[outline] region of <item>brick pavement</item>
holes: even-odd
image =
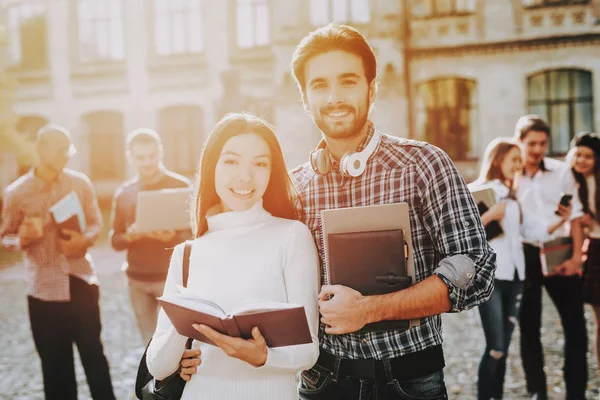
[[[26,307],[24,274],[22,267],[17,266],[0,270],[0,324],[2,331],[0,340],[0,399],[31,400],[43,399],[40,363],[34,348],[30,333]],[[115,253],[106,247],[93,249],[93,254],[101,284],[101,308],[103,324],[103,341],[110,365],[116,394],[119,400],[128,400],[134,398],[133,391],[136,370],[143,348],[135,323],[126,288],[126,280],[119,269],[124,253]],[[483,335],[477,311],[473,310],[461,314],[443,315],[446,361],[446,380],[451,399],[476,399],[475,387],[477,368],[484,346]],[[545,347],[550,399],[564,399],[564,385],[562,381],[562,349],[563,341],[560,324],[556,313],[549,300],[545,297],[544,330],[543,337]],[[518,350],[518,332],[516,330],[510,352],[505,399],[527,399]],[[590,379],[588,400],[599,399],[600,380],[595,376],[596,362],[590,354]],[[89,399],[89,392],[81,364],[77,361],[77,378],[79,385],[80,399]],[[589,331],[592,332],[592,310],[586,309]]]

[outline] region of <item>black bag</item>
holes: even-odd
[[[135,386],[136,397],[141,400],[179,400],[182,395],[186,381],[181,378],[179,374],[179,370],[175,372],[164,380],[160,381],[155,380],[153,376],[149,373],[146,362],[146,355],[150,341],[141,359],[138,369]],[[191,251],[191,247],[193,242],[189,240],[185,242],[183,261],[183,276],[182,282],[184,287],[186,287],[189,273],[189,262]],[[186,349],[190,349],[193,341],[190,337],[186,344]]]

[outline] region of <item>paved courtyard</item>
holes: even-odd
[[[0,328],[0,399],[29,400],[43,399],[43,391],[40,364],[31,339],[27,314],[23,267],[16,266],[0,268]],[[116,253],[103,246],[92,251],[101,283],[101,304],[104,346],[109,359],[116,395],[119,400],[134,399],[133,390],[138,361],[143,352],[143,346],[137,331],[126,288],[126,281],[119,269],[124,253]],[[477,311],[473,310],[461,314],[443,315],[446,362],[446,382],[452,399],[476,399],[475,387],[477,366],[484,347],[483,335]],[[562,352],[563,340],[560,323],[553,307],[546,296],[545,303],[543,338],[545,349],[550,399],[564,399],[564,384],[562,380]],[[527,399],[518,349],[518,331],[516,331],[510,353],[505,399]],[[592,348],[590,343],[588,400],[599,399],[600,380],[596,373],[596,362],[591,352]],[[80,399],[90,398],[82,367],[77,360],[77,377],[79,384]],[[592,332],[592,310],[586,309],[589,331]]]

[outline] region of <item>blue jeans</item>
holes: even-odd
[[[515,326],[518,322],[520,303],[523,291],[523,282],[519,281],[496,280],[494,290],[490,299],[479,306],[479,310],[486,341],[486,348],[479,366],[478,377],[478,400],[488,400],[491,398],[502,399],[503,387],[506,369],[507,354],[512,334]]]
[[[406,380],[401,377],[394,377],[388,362],[385,368],[387,377],[383,379],[366,379],[343,377],[317,364],[309,370],[302,372],[299,387],[299,399],[304,400],[438,400],[448,400],[444,380],[443,369],[429,375]]]

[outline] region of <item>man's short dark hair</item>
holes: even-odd
[[[534,114],[530,114],[521,117],[517,122],[515,128],[515,137],[520,140],[523,140],[530,131],[538,131],[546,133],[547,136],[550,137],[550,128],[548,124],[539,116]]]
[[[141,128],[133,131],[127,136],[126,145],[127,150],[131,151],[132,147],[137,144],[148,144],[153,143],[160,147],[162,144],[160,137],[157,132],[151,129],[145,128]]]
[[[361,58],[365,72],[366,79],[369,84],[376,78],[376,58],[373,50],[367,42],[365,38],[359,31],[354,28],[349,26],[331,23],[314,31],[304,38],[297,47],[292,58],[292,72],[302,94],[304,94],[306,86],[305,77],[305,66],[308,60],[318,55],[333,51],[344,51],[355,55]]]

